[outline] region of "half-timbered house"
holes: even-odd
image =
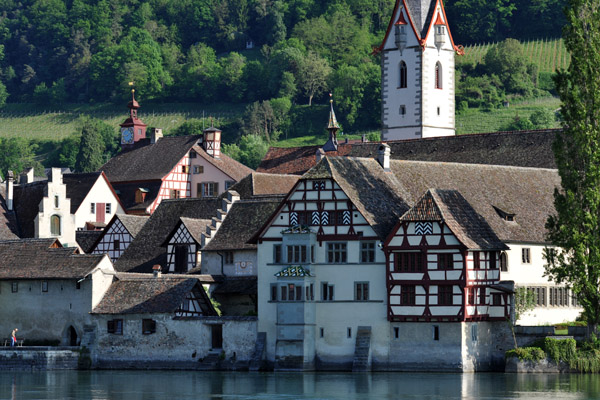
[[[142,216],[122,214],[116,214],[111,220],[102,233],[91,247],[90,254],[102,254],[107,253],[114,263],[129,246],[149,218],[146,216]]]

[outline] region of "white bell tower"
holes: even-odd
[[[382,54],[382,140],[391,140],[414,139],[441,136],[455,135],[455,115],[454,58],[456,53],[462,54],[462,49],[454,45],[447,21],[442,0],[396,0],[394,11],[383,42],[377,50]]]

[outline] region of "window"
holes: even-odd
[[[105,210],[106,214],[111,214],[111,203],[106,203]]]
[[[203,166],[199,165],[194,165],[193,168],[193,174],[201,174],[205,171],[204,170]]]
[[[155,333],[156,331],[156,321],[155,321],[151,319],[143,319],[142,322],[142,334],[146,335]]]
[[[399,338],[399,327],[395,327],[393,328],[394,330],[394,338],[397,339]]]
[[[184,165],[182,166],[181,167],[181,172],[185,174],[189,173],[189,166],[185,165]]]
[[[439,341],[440,339],[440,337],[439,326],[435,325],[433,326],[432,327],[432,332],[433,340],[435,341]]]
[[[422,254],[419,252],[403,252],[401,253],[396,253],[395,268],[395,272],[422,272]]]
[[[226,181],[225,182],[225,190],[227,190],[236,183],[236,182],[232,180],[228,180]]]
[[[435,88],[437,89],[441,89],[443,88],[442,75],[442,66],[440,62],[439,61],[436,63],[435,70]]]
[[[320,337],[323,338],[324,336],[324,328],[320,328]]]
[[[307,263],[307,246],[303,245],[287,245],[287,263]]]
[[[81,289],[81,281],[77,281],[76,284],[76,289],[79,290]]]
[[[527,287],[526,290],[531,293],[532,293],[534,300],[535,304],[538,306],[546,306],[547,302],[546,297],[546,288],[544,287]],[[551,290],[550,301],[551,302],[553,301],[552,296],[552,292]]]
[[[197,158],[197,154],[196,151],[192,150],[190,150],[189,157],[192,158]]]
[[[55,208],[59,208],[59,197],[60,196],[56,195],[54,197],[54,206]]]
[[[207,183],[202,183],[198,184],[199,186],[199,192],[201,195],[201,197],[216,197],[218,194],[218,183],[216,182],[205,182]]]
[[[472,326],[471,324],[471,337],[472,341],[477,341],[478,339],[478,326],[477,324],[473,324]]]
[[[143,189],[137,189],[135,195],[135,200],[136,204],[144,203],[147,191],[148,190]]]
[[[279,264],[277,263],[282,263],[282,245],[280,244],[275,244],[273,247],[273,263]]]
[[[489,268],[492,269],[497,269],[497,263],[496,256],[496,252],[490,252],[488,253],[489,257]]]
[[[473,255],[473,268],[475,269],[479,269],[481,268],[480,257],[480,253],[478,252],[474,252]]]
[[[123,320],[121,319],[113,319],[115,320],[111,320],[107,321],[107,333],[109,333],[117,335],[122,335],[123,333]]]
[[[313,181],[313,190],[319,191],[320,190],[324,190],[326,186],[326,184],[324,180],[316,180],[318,181]]]
[[[224,252],[224,263],[227,264],[233,264],[234,262],[234,253],[231,251],[228,251]]]
[[[416,286],[414,285],[402,285],[401,288],[401,305],[415,305],[416,303]]]
[[[399,68],[399,88],[406,88],[407,86],[407,66],[405,62],[401,60]]]
[[[454,268],[454,263],[453,254],[451,253],[445,253],[441,254],[438,254],[437,259],[437,265],[439,270],[450,270]]]
[[[334,299],[334,285],[328,284],[327,282],[323,282],[321,288],[321,299],[324,301],[333,301]]]
[[[289,282],[285,291],[287,292],[287,300],[292,301],[301,301],[302,299],[302,286],[290,283]]]
[[[41,286],[42,293],[43,292],[48,292],[48,281],[42,281]]]
[[[347,338],[352,338],[352,330],[349,326],[347,329]]]
[[[187,272],[189,250],[187,245],[177,245],[174,249],[174,269],[176,273],[183,273]]]
[[[271,301],[277,301],[277,290],[278,288],[276,284],[271,284]]]
[[[501,298],[501,294],[499,293],[493,293],[492,296],[492,301],[494,306],[501,306],[502,304]]]
[[[354,284],[355,288],[354,293],[355,291],[355,300],[358,301],[368,301],[369,299],[369,282],[355,282]]]
[[[406,106],[404,105],[400,105],[399,112],[399,114],[403,116],[406,115]]]
[[[50,227],[51,235],[56,236],[60,236],[61,234],[61,220],[60,216],[56,215],[52,215],[50,219]]]
[[[336,225],[349,225],[350,223],[350,218],[351,214],[350,211],[346,210],[347,211],[337,211],[336,214]]]
[[[502,252],[500,255],[500,268],[502,272],[507,272],[508,270],[508,263],[507,256],[506,252]]]
[[[531,261],[530,248],[522,248],[522,262],[523,264],[527,264],[531,263]]]
[[[311,283],[305,287],[306,289],[306,291],[305,300],[309,301],[307,300],[313,301],[314,299],[314,287],[313,283]]]
[[[281,286],[281,293],[280,300],[283,301],[287,301],[288,299],[288,290],[287,286],[283,285],[285,286]]]
[[[90,212],[91,214],[95,214],[96,210],[95,212],[95,208],[96,204],[95,203],[91,203],[90,206]]]
[[[480,300],[480,305],[485,305],[486,303],[486,288],[482,287],[479,290]]]
[[[437,107],[437,115],[440,116],[441,112],[441,111],[440,107]]]
[[[12,293],[17,293],[18,291],[18,282],[12,282],[11,287],[11,289]]]
[[[552,287],[548,289],[550,294],[549,303],[550,306],[563,307],[568,307],[568,289],[563,287]]]
[[[327,263],[343,263],[347,262],[347,249],[346,243],[327,243]]]
[[[441,285],[439,286],[438,287],[438,305],[452,305],[453,303],[453,286],[449,285]]]
[[[179,199],[180,197],[180,191],[176,189],[171,189],[170,192],[169,198],[172,199]]]
[[[120,251],[120,240],[118,239],[114,239],[113,244],[113,249],[116,251]]]
[[[375,262],[375,242],[361,242],[361,254],[360,261],[363,263],[371,263]]]
[[[475,303],[475,289],[473,288],[469,288],[468,291],[468,305],[474,305]]]

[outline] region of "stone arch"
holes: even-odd
[[[61,344],[65,346],[79,346],[81,341],[81,335],[79,331],[75,328],[73,324],[68,324],[63,331],[62,336]]]

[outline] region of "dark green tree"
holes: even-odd
[[[554,151],[562,188],[555,191],[555,202],[556,214],[549,217],[546,225],[549,241],[561,250],[547,249],[546,254],[548,262],[545,273],[555,282],[567,284],[574,292],[583,308],[589,325],[595,333],[600,322],[600,77],[597,68],[600,63],[600,9],[597,0],[569,0],[566,16],[567,24],[563,33],[565,44],[571,55],[570,68],[558,72],[555,80],[562,103],[563,131],[555,138]]]
[[[42,170],[40,164],[35,162],[34,155],[35,146],[24,139],[20,138],[0,138],[0,171],[5,178],[8,170],[12,170],[17,175],[24,171],[27,168],[34,167],[38,171]]]
[[[75,170],[78,172],[92,172],[98,170],[110,157],[110,151],[107,153],[107,144],[108,138],[114,138],[114,129],[109,125],[97,119],[85,117],[82,120],[81,138],[75,164]]]

